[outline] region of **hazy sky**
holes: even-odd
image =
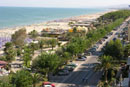
[[[25,7],[99,7],[110,6],[124,4],[130,4],[130,0],[0,0],[0,6],[18,6],[22,7],[20,6]]]

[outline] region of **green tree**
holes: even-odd
[[[77,27],[74,27],[73,30],[74,33],[78,32],[77,31]]]
[[[15,49],[13,44],[11,42],[7,42],[5,45],[4,54],[5,52],[5,59],[10,62],[15,59],[16,53],[16,49]]]
[[[62,64],[61,65],[65,64],[63,63],[68,64],[69,60],[73,59],[72,58],[72,55],[68,52],[63,52],[61,56],[62,60],[61,61]]]
[[[21,48],[17,48],[16,50],[17,52],[17,56],[21,56],[22,54],[22,49]]]
[[[8,82],[6,82],[0,81],[0,87],[16,87],[14,86]]]
[[[96,70],[103,70],[105,74],[105,82],[108,83],[108,70],[112,68],[112,57],[111,56],[107,56],[103,55],[105,56],[100,57],[98,61],[101,63],[96,67]]]
[[[75,58],[80,51],[79,46],[77,43],[73,43],[68,45],[67,46],[66,51],[72,54],[73,55],[73,59],[75,55]]]
[[[50,45],[51,45],[53,51],[53,48],[57,45],[58,41],[55,39],[50,39],[52,40],[49,40]]]
[[[38,49],[39,48],[38,44],[34,43],[30,43],[29,46],[29,47],[31,50],[33,55],[34,55],[34,51]]]
[[[24,64],[26,67],[30,67],[30,60],[31,62],[33,52],[32,51],[29,47],[25,47],[24,50],[23,56]]]
[[[5,51],[10,48],[14,46],[13,45],[11,42],[7,42],[5,45]]]
[[[32,74],[31,76],[30,72],[23,70],[19,71],[15,72],[17,73],[12,74],[11,81],[11,82],[14,86],[12,87],[16,86],[17,87],[30,87],[32,84]]]
[[[117,39],[116,41],[111,41],[107,44],[109,45],[106,45],[105,49],[103,51],[105,55],[110,55],[111,56],[116,60],[121,60],[124,54],[123,55],[124,49],[120,40]]]
[[[39,56],[37,56],[39,57],[34,60],[33,61],[32,67],[38,71],[39,72],[44,73],[45,77],[49,79],[48,77],[49,73],[54,73],[58,67],[60,62],[60,61],[59,57],[55,54],[51,54],[43,53]]]
[[[129,44],[125,46],[124,51],[124,56],[126,57],[130,56],[130,44]]]
[[[30,38],[36,39],[38,36],[38,32],[35,30],[32,31],[28,34],[32,37]]]
[[[36,73],[35,72],[32,76],[32,79],[33,87],[36,87],[36,83],[38,83],[41,77],[41,75]]]
[[[41,50],[41,54],[42,53],[44,45],[45,45],[45,41],[44,40],[40,40],[38,43]]]
[[[21,29],[15,32],[12,36],[12,41],[15,45],[20,47],[24,45],[25,44],[25,40],[27,36],[26,31],[26,29],[22,28],[24,29]]]
[[[14,60],[16,55],[16,52],[14,48],[11,49],[11,48],[7,50],[5,56],[7,61],[10,62]]]

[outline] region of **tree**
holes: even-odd
[[[24,64],[26,67],[30,67],[30,62],[32,57],[31,54],[27,53],[24,53],[23,57],[24,63]]]
[[[67,64],[69,62],[67,61],[71,59],[71,54],[68,52],[64,52],[62,56],[65,63]]]
[[[74,33],[78,32],[77,31],[77,27],[74,27],[73,30]]]
[[[111,87],[109,84],[103,81],[99,81],[97,87]]]
[[[38,49],[39,48],[38,44],[32,43],[31,44],[30,42],[29,47],[32,51],[33,56],[34,55],[34,51]]]
[[[52,48],[52,51],[55,46],[56,46],[58,41],[55,39],[52,39],[50,40],[49,41],[50,44]]]
[[[103,51],[105,55],[110,55],[111,56],[116,60],[121,60],[124,54],[123,53],[124,50],[122,45],[121,41],[117,39],[116,41],[111,41],[107,44],[109,45],[106,45],[105,49]]]
[[[96,70],[103,70],[105,74],[105,82],[108,83],[108,70],[112,68],[112,57],[111,56],[107,56],[103,55],[105,56],[100,57],[98,61],[101,63],[96,67]]]
[[[30,67],[30,60],[31,62],[33,52],[32,51],[29,47],[25,47],[24,50],[23,57],[24,63],[26,67]]]
[[[41,50],[41,54],[42,52],[44,44],[45,46],[45,41],[44,40],[40,40],[39,43],[38,43]]]
[[[41,78],[41,75],[36,73],[35,72],[32,76],[32,79],[33,87],[36,87],[36,83],[38,83],[40,78]]]
[[[60,62],[60,61],[59,57],[55,54],[51,54],[43,53],[39,56],[37,56],[39,57],[34,60],[33,61],[32,67],[38,71],[36,72],[39,72],[44,73],[45,77],[49,79],[49,75],[48,77],[49,73],[54,73],[58,67]]]
[[[125,58],[126,57],[130,56],[130,44],[129,44],[125,46],[124,53]]]
[[[14,86],[8,82],[0,81],[0,87],[16,87]]]
[[[5,56],[7,61],[10,62],[14,60],[16,55],[16,52],[14,48],[11,48],[7,50]]]
[[[10,62],[15,59],[16,54],[16,50],[11,42],[7,42],[5,45],[5,47],[4,51],[6,60]]]
[[[32,76],[28,71],[22,70],[20,71],[15,72],[17,73],[12,74],[11,81],[11,82],[14,86],[12,87],[16,86],[17,87],[30,87],[32,84]]]
[[[5,45],[5,50],[4,48],[5,51],[10,48],[14,46],[13,45],[11,42],[7,42]]]
[[[73,43],[68,45],[67,46],[67,50],[66,48],[67,52],[68,52],[72,54],[73,56],[77,56],[77,55],[79,52],[79,45],[75,43]]]
[[[38,32],[35,30],[32,31],[28,34],[32,37],[30,38],[36,39],[34,38],[38,37]]]
[[[12,36],[12,41],[16,46],[20,46],[19,47],[24,45],[26,37],[27,37],[26,30],[27,29],[22,28],[24,29],[21,29],[15,32]]]
[[[3,61],[7,61],[6,56],[0,56],[0,60]]]
[[[7,76],[9,77],[5,76],[2,76],[0,79],[0,87],[16,87],[14,86],[10,83],[10,81],[9,76],[11,75]]]
[[[21,56],[22,54],[22,49],[21,48],[17,48],[17,56]]]

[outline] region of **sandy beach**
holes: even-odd
[[[12,28],[0,29],[0,36],[9,35],[11,35],[16,31],[22,28],[25,28],[27,31],[27,33],[32,32],[30,31],[35,30],[39,32],[40,32],[44,29],[48,28],[55,29],[60,29],[67,30],[71,28],[68,24],[70,21],[87,21],[96,19],[101,16],[107,13],[112,11],[116,11],[117,10],[112,10],[110,11],[102,12],[94,14],[89,14],[85,15],[77,16],[74,17],[61,19],[57,20],[49,21],[37,24],[35,24],[24,26]]]

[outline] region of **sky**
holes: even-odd
[[[122,5],[130,4],[130,0],[0,0],[0,6],[10,6],[25,7],[58,7],[73,8],[77,8],[81,7],[79,8],[95,7],[106,7],[111,6],[120,5],[124,4]]]

